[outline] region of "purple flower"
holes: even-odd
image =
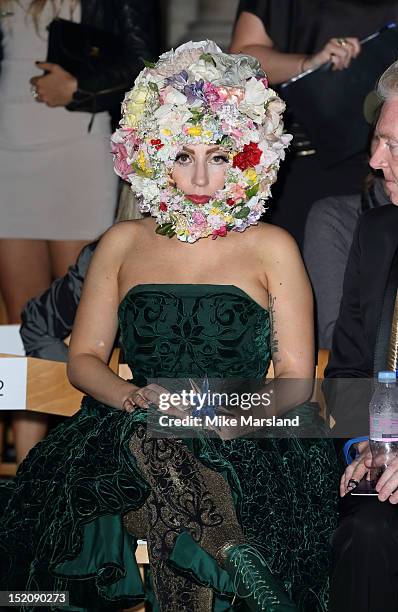
[[[183,70],[179,73],[175,74],[170,77],[165,78],[165,83],[166,85],[170,85],[180,91],[183,91],[187,83],[188,79],[188,74],[186,70]]]
[[[206,98],[203,91],[204,83],[203,79],[198,81],[196,81],[190,85],[184,85],[183,93],[187,96],[188,104],[193,104],[197,100],[201,100],[205,102]]]

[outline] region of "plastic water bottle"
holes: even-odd
[[[398,454],[398,386],[395,372],[387,371],[378,372],[378,381],[369,405],[370,427],[370,434],[369,438],[372,457],[372,461],[375,467],[372,476],[372,480],[375,480],[386,467]]]

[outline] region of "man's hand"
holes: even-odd
[[[355,482],[359,483],[366,474],[370,481],[372,471],[378,468],[370,452],[369,441],[358,443],[359,457],[352,462],[346,469],[340,481],[340,493],[341,497],[355,489]],[[375,488],[378,493],[378,497],[379,501],[383,502],[387,500],[393,504],[398,504],[398,457],[394,457],[378,480]],[[379,461],[384,461],[382,457]]]
[[[375,488],[378,493],[378,499],[383,502],[387,500],[393,504],[398,504],[398,457],[395,457],[388,465],[378,480]],[[365,462],[366,467],[370,467],[372,463],[368,458]],[[374,468],[374,461],[373,466]]]
[[[78,83],[75,77],[66,71],[60,65],[44,62],[36,62],[37,67],[48,73],[41,76],[35,76],[30,80],[31,86],[37,91],[36,101],[45,103],[49,107],[65,106],[71,102],[74,94],[78,87]]]
[[[340,485],[340,496],[343,497],[355,488],[355,482],[359,483],[365,475],[369,473],[369,470],[372,459],[370,451],[369,442],[367,441],[363,441],[358,444],[357,447],[359,454],[358,458],[353,461],[346,469],[341,478]],[[365,465],[365,461],[367,461],[368,465]]]

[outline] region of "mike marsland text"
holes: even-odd
[[[186,427],[190,428],[201,427],[214,427],[218,428],[251,426],[252,427],[299,427],[299,415],[292,418],[283,418],[274,416],[261,418],[255,417],[248,415],[240,415],[237,417],[233,417],[222,415],[215,415],[211,416],[207,415],[202,417],[198,416],[193,416],[177,417],[169,415],[161,415],[159,418],[159,425],[163,427]]]

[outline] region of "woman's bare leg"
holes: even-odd
[[[51,273],[49,253],[46,241],[40,240],[10,239],[0,239],[0,289],[6,308],[8,324],[20,323],[20,314],[29,299],[38,295],[47,289],[51,283]]]
[[[18,465],[22,462],[30,450],[40,441],[44,438],[47,432],[48,424],[48,416],[44,414],[23,411],[21,412],[15,412],[12,416],[12,423],[14,439],[14,443],[16,456],[16,461]]]
[[[54,278],[62,277],[66,274],[68,267],[74,264],[82,248],[91,241],[76,240],[76,241],[48,241],[50,257],[52,274]]]
[[[48,247],[46,241],[40,240],[14,239],[0,239],[0,289],[6,308],[8,324],[18,324],[20,320],[20,314],[29,299],[38,295],[47,289],[51,283],[51,271]],[[12,422],[17,463],[21,462],[31,448],[46,435],[47,427],[47,419],[45,415],[22,412],[13,414]]]

